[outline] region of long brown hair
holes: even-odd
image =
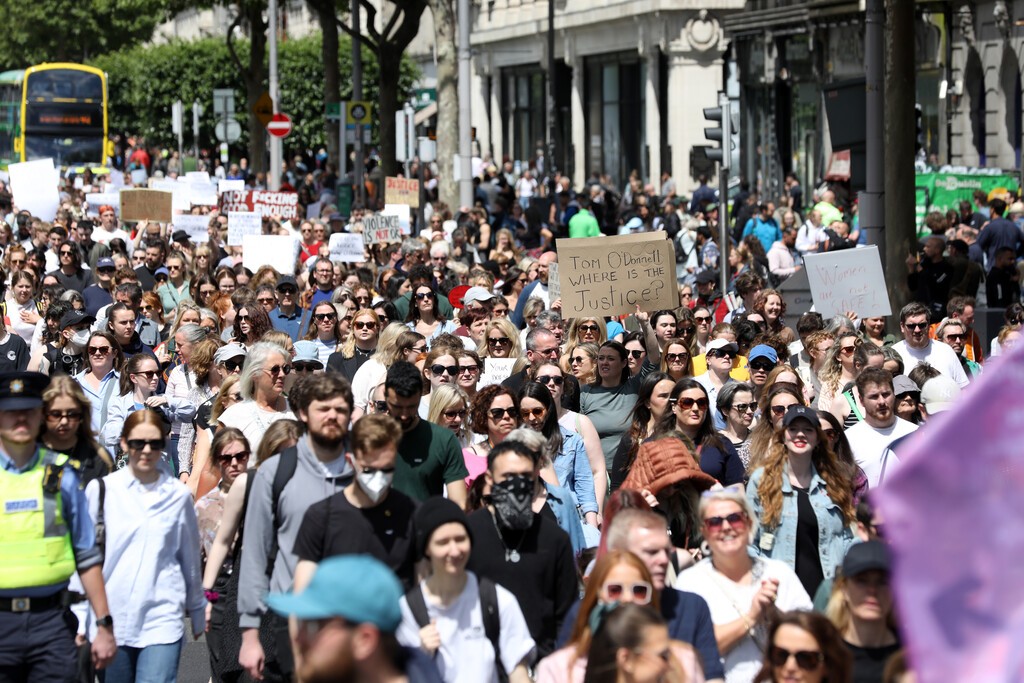
[[[842,515],[844,524],[848,525],[855,520],[855,515],[848,469],[840,464],[838,458],[832,451],[817,419],[812,422],[817,438],[817,443],[811,455],[814,468],[826,483],[827,494],[833,503],[838,506]],[[785,426],[775,431],[775,440],[763,465],[764,471],[757,488],[762,507],[762,516],[760,522],[765,529],[772,529],[778,526],[781,518],[782,502],[782,485],[788,458],[788,452],[784,440]]]
[[[90,416],[91,412],[91,403],[84,393],[79,383],[70,376],[62,374],[52,377],[42,396],[44,412],[50,408],[54,400],[62,396],[70,397],[77,405],[82,414],[76,434],[77,441],[90,447],[112,471],[114,463],[108,451],[98,443],[92,429]],[[43,435],[47,429],[44,423]]]
[[[843,644],[839,632],[825,616],[811,611],[793,611],[780,614],[770,627],[768,642],[770,647],[774,642],[774,637],[781,626],[786,625],[794,626],[810,634],[815,639],[824,658],[823,667],[827,674],[826,680],[830,683],[852,683],[852,654]],[[769,683],[774,681],[773,668],[767,654],[761,669],[753,681],[757,683]]]

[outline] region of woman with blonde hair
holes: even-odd
[[[586,316],[573,319],[568,332],[567,339],[567,343],[571,345],[586,344],[594,344],[599,346],[608,340],[608,333],[607,326],[603,318]]]
[[[109,451],[99,444],[90,424],[91,405],[78,383],[68,375],[57,375],[52,378],[43,393],[43,409],[44,425],[39,441],[51,450],[69,456],[69,463],[78,475],[83,488],[93,480],[107,475],[114,469],[114,462]]]
[[[209,645],[211,670],[222,679],[238,680],[243,670],[237,661],[241,645],[241,633],[238,627],[237,600],[240,571],[236,571],[244,538],[244,530],[240,528],[249,502],[249,477],[255,476],[255,470],[270,456],[295,445],[300,437],[301,425],[293,419],[281,419],[272,424],[263,437],[263,442],[254,455],[249,453],[249,465],[245,471],[237,475],[225,498],[216,535],[208,551],[206,564],[202,574],[202,585],[209,600],[206,609],[206,627],[211,636]],[[276,652],[275,634],[270,621],[264,620],[259,630],[260,641],[265,652]]]
[[[380,333],[375,353],[359,367],[352,380],[352,386],[355,403],[352,420],[358,419],[366,410],[366,400],[372,388],[382,383],[389,367],[398,360],[413,361],[428,348],[423,335],[411,330],[405,325],[399,322],[392,322]]]
[[[490,358],[513,358],[517,360],[511,372],[515,373],[520,372],[527,363],[520,341],[518,332],[513,324],[505,318],[496,318],[490,320],[485,327],[484,338],[477,351],[481,359]]]
[[[453,384],[441,384],[431,392],[427,420],[432,423],[451,430],[455,435],[461,447],[465,448],[468,444],[468,437],[467,420],[470,401],[468,395],[460,388]],[[467,480],[467,485],[481,472],[471,473]]]
[[[856,365],[856,351],[863,342],[857,335],[851,333],[837,337],[828,354],[819,373],[819,377],[821,389],[818,395],[818,404],[822,409],[831,410],[834,399],[841,394],[846,385],[854,381],[859,371]]]
[[[597,357],[600,350],[596,344],[586,343],[575,345],[568,350],[562,358],[563,368],[574,376],[578,380],[580,387],[595,383],[597,376]]]
[[[225,344],[212,336],[193,344],[190,356],[189,367],[194,374],[194,382],[186,395],[186,401],[192,405],[199,407],[218,394],[223,376],[215,361],[215,357],[218,351]],[[179,464],[179,472],[190,475],[193,467],[193,459],[196,443],[196,422],[203,417],[197,407],[197,418],[183,422],[179,435],[177,457]]]
[[[786,412],[767,458],[751,475],[746,491],[760,526],[755,535],[753,546],[759,555],[783,561],[795,571],[808,594],[813,595],[823,580],[833,578],[836,567],[854,541],[852,526],[855,519],[851,486],[847,469],[840,464],[821,428],[817,412],[802,406],[792,406]]]
[[[340,357],[334,356],[334,361],[337,365],[331,366],[331,357],[328,357],[327,369],[337,369],[351,381],[360,367],[376,352],[379,334],[381,330],[380,319],[377,313],[366,305],[354,313],[350,332],[340,348]],[[359,291],[370,291],[364,285]]]

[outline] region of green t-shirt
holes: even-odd
[[[451,431],[421,419],[416,427],[404,434],[398,448],[393,487],[417,501],[421,502],[432,496],[443,494],[445,485],[450,482],[464,480],[468,475],[459,443]]]
[[[600,228],[598,222],[591,212],[587,210],[581,210],[571,218],[568,226],[570,238],[585,237],[596,237],[601,235]]]
[[[407,293],[397,298],[392,301],[399,316],[396,321],[400,322],[404,322],[408,314],[411,297],[411,293]],[[441,320],[448,320],[452,319],[453,309],[447,297],[438,292],[438,307]]]

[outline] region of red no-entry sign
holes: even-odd
[[[266,125],[267,130],[271,135],[282,138],[286,137],[292,131],[292,123],[290,117],[283,113],[275,113]]]

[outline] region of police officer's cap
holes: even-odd
[[[43,403],[42,395],[49,383],[50,379],[47,375],[36,372],[2,372],[0,376],[0,410],[23,410],[40,407]]]

